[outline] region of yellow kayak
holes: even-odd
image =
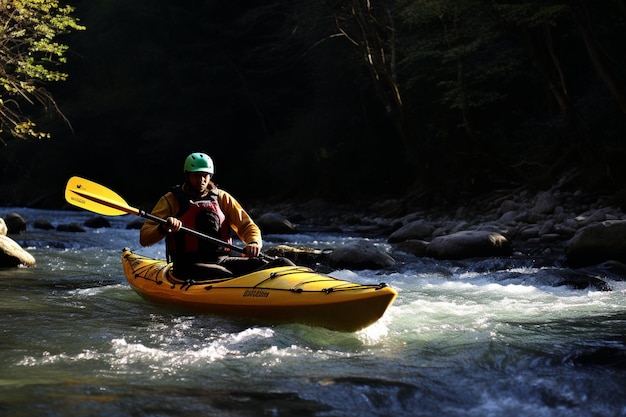
[[[145,299],[153,303],[178,307],[194,312],[231,316],[272,323],[299,323],[323,327],[337,331],[354,332],[371,325],[381,318],[397,296],[397,292],[383,283],[376,285],[365,285],[334,278],[300,266],[283,266],[260,270],[240,277],[191,282],[172,276],[172,266],[165,261],[142,256],[124,248],[122,258],[125,275],[132,288]]]

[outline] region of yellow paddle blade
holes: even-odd
[[[70,178],[66,186],[65,194],[65,198],[67,202],[75,206],[100,214],[110,216],[117,216],[127,214],[132,214],[139,215],[139,210],[133,207],[129,207],[122,197],[113,191],[103,186],[86,179],[75,176]]]

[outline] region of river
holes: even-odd
[[[113,227],[73,233],[32,229],[31,222],[46,218],[54,224],[81,223],[93,214],[80,211],[50,211],[2,207],[0,216],[17,211],[30,223],[28,233],[12,237],[38,260],[34,268],[0,269],[0,341],[0,415],[5,416],[364,416],[626,416],[626,370],[624,366],[581,364],[573,360],[579,354],[600,349],[623,348],[626,319],[626,283],[610,281],[613,291],[580,290],[539,285],[547,275],[566,272],[536,265],[530,260],[485,260],[469,262],[449,262],[412,258],[403,259],[402,266],[389,271],[333,271],[332,276],[365,283],[386,282],[400,293],[395,302],[379,322],[357,333],[343,333],[301,325],[266,326],[213,316],[190,315],[184,312],[149,304],[134,293],[125,280],[119,258],[123,247],[154,257],[164,257],[163,244],[144,249],[138,245],[138,231],[125,229],[129,216],[109,218]],[[288,236],[271,236],[265,246],[281,243],[330,248],[350,240],[352,236],[313,233]]]

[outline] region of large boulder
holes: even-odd
[[[387,253],[370,242],[363,240],[358,240],[339,247],[333,250],[329,257],[329,265],[334,268],[339,269],[361,270],[366,269],[381,269],[395,264],[395,260]]]
[[[416,220],[403,226],[391,234],[388,238],[388,243],[397,243],[409,240],[423,240],[431,237],[435,229],[433,225],[422,220]]]
[[[395,245],[395,250],[411,254],[418,257],[423,257],[427,256],[427,252],[429,243],[423,240],[411,239],[412,240],[407,240],[399,243]]]
[[[511,254],[512,250],[509,240],[503,235],[497,232],[484,230],[473,230],[471,231],[463,231],[447,235],[434,238],[429,244],[427,250],[427,255],[437,259],[464,259],[478,257],[503,256]]]
[[[26,226],[26,222],[22,216],[16,213],[11,213],[6,215],[4,219],[8,230],[7,234],[20,234],[25,233],[27,228]]]
[[[112,226],[111,225],[108,219],[102,216],[92,216],[83,223],[85,227],[94,228],[109,228]]]
[[[307,266],[313,268],[318,268],[320,264],[327,263],[330,251],[320,250],[304,247],[294,247],[286,245],[277,245],[266,250],[265,254],[276,257],[281,257],[289,259],[299,266]]]
[[[262,215],[255,222],[264,234],[293,234],[297,233],[295,226],[288,220],[279,214],[270,212]]]
[[[50,222],[50,221],[43,219],[38,219],[33,222],[33,227],[37,229],[47,230],[51,230],[55,228],[54,227]]]
[[[622,262],[626,262],[626,221],[622,220],[609,220],[598,223],[594,223],[579,229],[573,237],[566,243],[566,255],[568,264],[573,267],[579,267],[597,264],[610,260],[616,260]]]
[[[6,236],[8,232],[8,229],[4,220],[5,219],[0,218],[0,236]]]
[[[30,267],[35,265],[36,262],[33,256],[25,250],[15,241],[7,236],[0,235],[0,267],[11,267],[26,266]]]
[[[136,218],[126,224],[126,229],[131,229],[140,230],[143,225],[145,221],[144,219],[140,218]]]
[[[82,233],[87,231],[80,225],[76,223],[70,223],[68,224],[61,224],[57,225],[56,230],[59,231],[63,232]]]
[[[539,193],[536,197],[535,203],[533,209],[534,212],[541,214],[549,214],[553,213],[555,209],[558,205],[559,201],[556,196],[552,193],[548,191],[544,191]]]

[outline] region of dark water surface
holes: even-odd
[[[13,237],[38,259],[35,269],[0,269],[0,415],[5,416],[524,416],[626,416],[626,372],[622,364],[582,365],[572,359],[584,353],[623,347],[626,318],[626,284],[610,281],[613,292],[539,286],[547,275],[566,272],[518,261],[495,260],[491,269],[482,260],[478,273],[471,263],[451,263],[412,258],[395,272],[335,270],[333,276],[365,283],[387,282],[400,293],[395,303],[379,323],[357,333],[342,333],[300,325],[267,326],[212,316],[196,316],[146,303],[136,295],[125,281],[119,257],[123,246],[154,257],[164,257],[164,247],[139,248],[137,231],[123,228],[133,217],[110,218],[113,227],[78,233],[33,230],[30,225],[36,219],[47,219],[54,223],[82,223],[91,213],[2,208],[0,216],[17,211],[29,222],[29,233]],[[314,234],[271,238],[272,242],[331,248],[351,239],[346,236]]]

